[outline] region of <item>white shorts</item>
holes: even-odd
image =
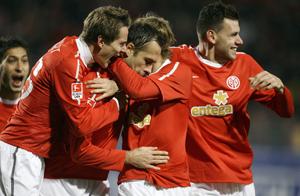
[[[191,187],[185,187],[165,188],[159,188],[143,180],[137,180],[133,181],[130,181],[121,183],[118,187],[118,192],[119,196],[180,196],[190,196],[191,191]]]
[[[109,194],[109,185],[108,181],[89,180],[85,179],[47,179],[45,178],[42,184],[42,186],[40,196],[108,196]]]
[[[25,195],[32,196],[38,196],[42,182],[44,174],[44,167],[45,169],[44,159],[32,153],[21,148],[10,145],[4,142],[0,141],[0,195],[8,195],[21,196]]]
[[[191,183],[192,192],[191,196],[203,196],[207,195],[212,196],[255,196],[255,190],[254,185],[253,183],[246,185],[242,184],[230,183]]]

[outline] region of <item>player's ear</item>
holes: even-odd
[[[206,34],[206,38],[209,43],[214,44],[216,43],[216,32],[213,30],[211,29],[207,31]]]
[[[132,42],[128,42],[130,43],[127,43],[127,53],[126,51],[127,55],[128,56],[129,56],[133,54],[134,52],[135,46]]]
[[[97,44],[100,48],[101,50],[102,48],[103,47],[105,43],[104,44],[104,40],[101,36],[100,34],[97,38]]]

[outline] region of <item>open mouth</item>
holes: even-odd
[[[24,78],[24,76],[20,75],[13,75],[12,78],[12,84],[13,86],[18,88],[21,87],[22,87],[22,83]]]

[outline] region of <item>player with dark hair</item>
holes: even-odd
[[[6,37],[1,37],[0,40],[0,109],[1,113],[0,118],[0,133],[5,126],[9,118],[15,110],[17,104],[21,95],[21,91],[24,84],[29,71],[28,48],[26,43],[22,40],[18,38]]]
[[[265,70],[248,54],[237,52],[238,47],[244,43],[240,35],[239,16],[235,8],[219,1],[207,5],[201,9],[197,23],[197,30],[199,45],[195,48],[185,45],[172,49],[172,61],[185,63],[191,67],[193,74],[193,82],[192,95],[189,101],[190,117],[189,129],[186,142],[189,164],[189,171],[193,189],[193,195],[233,195],[254,196],[255,192],[251,168],[253,158],[253,154],[248,139],[250,120],[247,105],[250,100],[256,101],[273,110],[282,117],[291,117],[295,111],[291,93],[279,78]]]

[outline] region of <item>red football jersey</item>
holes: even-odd
[[[193,74],[192,76],[193,80],[192,95],[190,99],[190,121],[186,145],[189,161],[189,169],[191,182],[200,183],[218,182],[229,183],[237,183],[248,184],[252,182],[252,177],[251,166],[253,158],[253,154],[248,141],[248,134],[250,122],[247,106],[250,100],[254,100],[263,104],[276,112],[281,116],[288,117],[292,115],[294,111],[293,99],[289,90],[285,86],[283,94],[277,93],[274,89],[257,91],[251,88],[249,82],[249,77],[254,76],[263,70],[259,64],[249,55],[242,53],[238,53],[236,59],[225,64],[217,69],[214,63],[202,58],[198,53],[197,49],[186,46],[183,46],[172,49],[172,60],[184,63],[191,67]]]
[[[118,119],[118,107],[115,99],[98,106],[91,98],[91,94],[83,89],[83,79],[91,70],[84,63],[80,56],[76,42],[77,37],[73,37],[67,37],[55,45],[36,63],[31,72],[30,76],[26,82],[20,101],[14,114],[5,129],[0,135],[0,140],[10,144],[24,149],[42,157],[49,157],[49,153],[52,145],[54,146],[59,143],[66,130],[71,132],[75,136],[82,137],[100,129],[100,128],[110,124]],[[124,153],[120,153],[120,156],[124,157]]]
[[[123,145],[125,150],[131,150],[138,147],[147,146],[152,146],[156,147],[160,150],[168,151],[170,158],[168,163],[159,165],[161,169],[158,171],[150,169],[146,170],[138,169],[126,164],[119,177],[119,183],[132,180],[145,180],[158,186],[168,188],[182,186],[189,186],[189,181],[187,161],[185,147],[185,143],[187,130],[189,109],[188,111],[188,99],[191,93],[191,69],[184,65],[177,62],[164,64],[156,73],[151,74],[148,78],[152,80],[159,89],[162,97],[148,100],[137,100],[131,103],[129,110],[129,121],[128,129],[125,133],[123,139]],[[139,85],[135,83],[135,85],[127,85],[125,89],[138,87]],[[129,79],[125,81],[121,81],[123,85]],[[135,76],[131,73],[130,78]]]
[[[108,125],[84,137],[83,137],[89,145],[80,145],[78,150],[83,151],[88,151],[90,155],[84,157],[79,154],[75,155],[83,157],[84,161],[81,159],[78,164],[71,159],[73,151],[70,146],[76,145],[78,138],[65,130],[63,138],[61,145],[52,146],[51,157],[45,160],[45,178],[59,179],[60,178],[78,178],[83,179],[106,180],[108,175],[109,170],[117,170],[119,171],[123,168],[125,156],[125,152],[123,151],[115,150],[122,126],[123,119],[122,117],[116,122]],[[83,78],[83,82],[99,77],[104,78],[109,78],[109,74],[102,70],[100,71],[92,70]],[[98,105],[103,105],[110,99],[95,103]],[[118,153],[123,153],[124,156],[119,156]],[[77,149],[75,153],[78,153]]]
[[[7,122],[15,110],[19,99],[15,100],[10,100],[2,99],[0,96],[0,109],[1,113],[0,118],[0,133],[1,133],[7,123]]]

